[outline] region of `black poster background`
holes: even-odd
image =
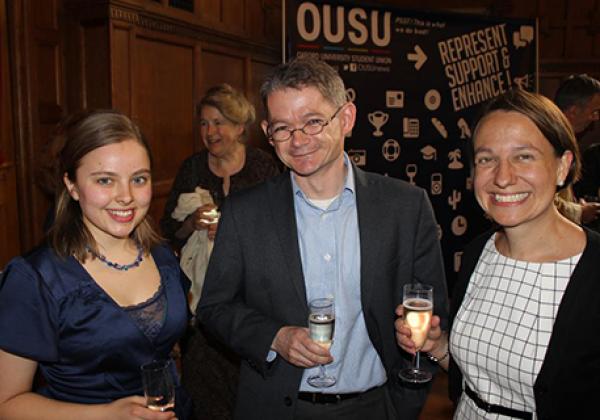
[[[391,7],[357,5],[350,1],[307,1],[285,0],[285,57],[312,56],[322,59],[336,68],[344,80],[349,98],[355,102],[358,110],[356,125],[345,144],[345,149],[355,162],[364,169],[409,181],[427,190],[438,221],[449,289],[453,287],[465,244],[489,226],[473,196],[470,173],[470,127],[485,99],[494,96],[516,84],[531,91],[537,91],[537,27],[534,19],[501,19],[470,15],[442,14],[401,10]],[[460,92],[480,93],[473,95],[460,96]]]

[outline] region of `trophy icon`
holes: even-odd
[[[389,114],[379,110],[368,114],[368,119],[371,124],[375,127],[375,131],[373,133],[374,137],[379,137],[383,135],[383,132],[381,131],[381,127],[386,124],[389,118]]]

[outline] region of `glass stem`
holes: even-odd
[[[413,365],[414,365],[416,370],[420,370],[420,359],[419,355],[420,353],[418,350],[415,354],[415,359]]]
[[[325,366],[322,364],[319,365],[320,369],[320,374],[318,375],[322,378],[326,377],[326,373]]]

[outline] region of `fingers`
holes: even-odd
[[[281,356],[289,362],[297,366],[306,368],[315,366],[319,364],[325,364],[329,363],[333,360],[328,350],[311,340],[308,334],[308,329],[301,327],[283,327],[278,332],[273,343],[273,349],[277,351]]]
[[[397,344],[405,351],[411,354],[416,353],[416,346],[412,339],[412,334],[410,328],[407,326],[403,317],[403,309],[400,307],[396,309],[396,314],[399,315],[395,322],[396,338]],[[421,350],[426,352],[437,346],[442,333],[440,325],[441,321],[439,316],[435,315],[431,317],[430,328],[428,332],[427,339]]]
[[[402,305],[399,305],[395,311],[398,316],[394,324],[396,332],[396,340],[398,345],[405,351],[409,353],[414,354],[416,351],[415,345],[411,338],[411,331],[405,323],[404,316],[404,311]]]
[[[172,411],[163,411],[165,412],[155,411],[151,410],[145,407],[138,407],[140,406],[134,408],[131,412],[132,416],[136,418],[147,420],[171,420],[176,419],[176,414]]]
[[[209,238],[211,235],[213,240],[216,232],[216,227],[212,227],[217,224],[219,217],[217,212],[216,214],[216,206],[213,204],[208,204],[198,207],[194,213],[194,228],[197,230],[202,230],[209,229]],[[215,229],[210,233],[210,228]]]
[[[207,228],[207,233],[208,237],[210,240],[214,240],[215,239],[218,225],[218,223],[212,223],[214,224],[210,224]]]

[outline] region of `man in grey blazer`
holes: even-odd
[[[446,290],[442,259],[432,207],[424,191],[399,180],[364,172],[353,165],[343,149],[345,135],[352,130],[356,116],[355,104],[346,101],[344,84],[336,71],[324,62],[310,59],[297,59],[278,67],[262,86],[261,93],[268,114],[261,127],[281,160],[290,170],[254,188],[232,195],[224,202],[218,231],[197,313],[200,321],[243,358],[235,414],[237,419],[416,419],[426,397],[428,387],[409,387],[399,381],[396,373],[411,362],[411,356],[402,352],[397,345],[394,330],[395,310],[401,302],[403,284],[418,281],[434,285],[434,310],[441,318],[443,327],[447,317]],[[322,297],[334,298],[336,321],[333,346],[328,350],[311,340],[308,331],[308,301]],[[319,364],[325,364],[328,372],[337,382],[329,388],[314,388],[305,380],[319,369]],[[425,359],[422,364],[433,369]]]

